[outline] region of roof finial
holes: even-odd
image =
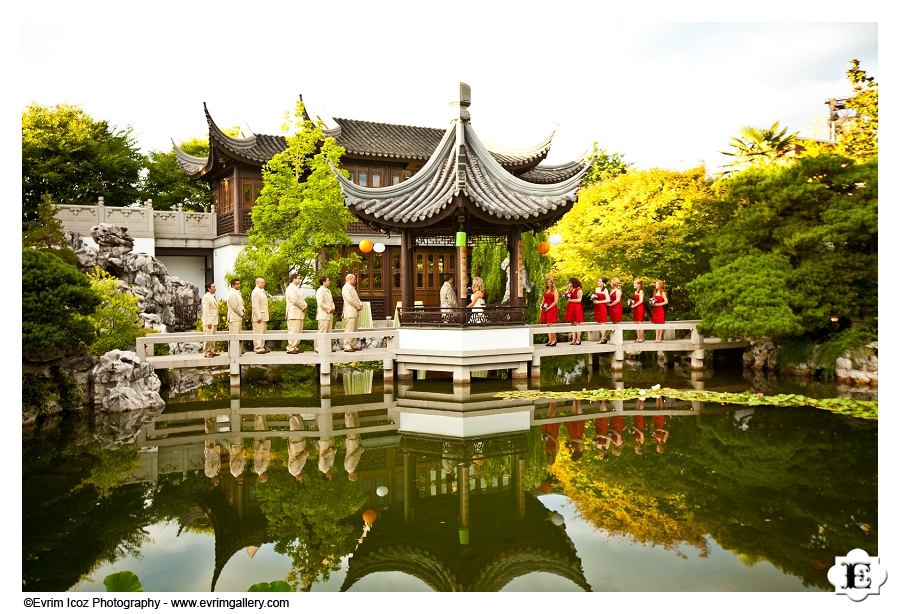
[[[459,82],[459,94],[458,99],[450,103],[451,109],[453,109],[453,118],[462,120],[463,121],[469,121],[470,117],[468,109],[471,103],[471,89],[469,85],[463,82]]]

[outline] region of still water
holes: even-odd
[[[447,381],[420,381],[383,388],[376,373],[353,373],[336,381],[329,398],[322,398],[306,372],[290,373],[279,381],[246,384],[236,400],[220,384],[169,402],[162,414],[48,421],[23,435],[23,560],[25,591],[103,590],[103,577],[125,569],[136,573],[147,591],[244,591],[254,583],[285,579],[298,591],[764,591],[833,590],[825,575],[836,557],[858,547],[877,554],[877,423],[804,408],[745,408],[647,400],[604,405],[594,402],[500,400],[493,393],[516,388],[510,380],[477,380],[468,388],[455,388]],[[669,371],[648,368],[624,373],[624,385],[804,393],[820,397],[837,396],[829,385],[803,386],[773,379],[755,381],[719,374],[693,381]],[[569,390],[614,385],[608,372],[591,372],[586,363],[571,359],[544,363],[543,389]]]

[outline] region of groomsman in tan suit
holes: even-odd
[[[260,334],[265,333],[269,319],[268,300],[265,290],[265,280],[261,278],[256,278],[256,286],[251,293],[252,319],[252,329],[255,334]],[[266,349],[264,340],[254,340],[254,351],[260,354],[270,352]]]
[[[342,289],[344,332],[352,332],[358,330],[358,322],[359,312],[364,308],[355,289],[356,276],[351,273],[346,275],[346,282]],[[354,341],[349,338],[345,340],[345,351],[349,352],[358,351],[354,346]]]
[[[240,293],[241,283],[240,278],[234,278],[231,282],[231,289],[226,299],[227,309],[227,317],[229,333],[233,334],[237,334],[241,332],[241,325],[245,310],[244,302]],[[244,351],[239,342],[238,346],[240,354]]]
[[[207,291],[202,300],[202,324],[205,335],[212,335],[216,333],[219,319],[218,302],[215,296],[215,292],[216,288],[214,283],[210,283],[206,285]],[[215,351],[215,343],[211,341],[206,341],[203,346],[203,352],[205,357],[213,357],[218,355]]]
[[[335,309],[332,293],[329,289],[330,283],[330,278],[326,277],[319,278],[320,286],[316,291],[317,309],[316,317],[319,333],[328,333],[332,332],[333,316]]]
[[[303,323],[306,312],[307,305],[300,289],[301,277],[297,274],[290,275],[290,281],[285,292],[286,302],[287,325],[289,333],[301,333],[303,329]],[[288,354],[297,354],[301,352],[299,348],[299,340],[288,342],[287,351]]]

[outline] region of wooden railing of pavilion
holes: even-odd
[[[484,327],[507,326],[522,326],[525,321],[525,307],[497,306],[488,306],[477,308],[458,307],[454,308],[445,308],[430,306],[416,306],[409,308],[400,308],[399,315],[401,325],[407,327]]]

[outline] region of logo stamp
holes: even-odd
[[[827,574],[828,580],[835,586],[835,593],[847,595],[852,601],[859,602],[873,594],[880,594],[880,588],[887,580],[887,571],[881,566],[879,557],[870,557],[867,552],[861,549],[853,549],[845,557],[835,557],[835,565],[830,568]]]

